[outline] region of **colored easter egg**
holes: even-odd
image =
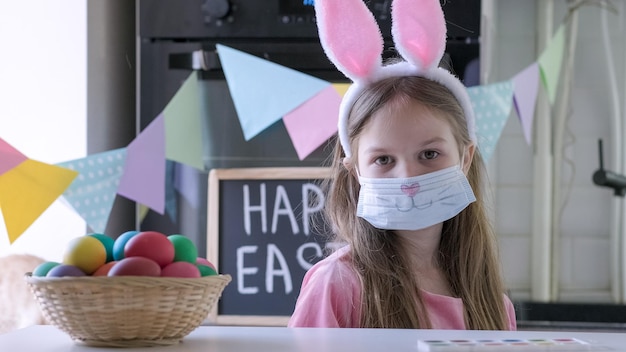
[[[74,265],[64,264],[60,264],[55,266],[50,269],[46,275],[46,277],[57,277],[74,276],[72,277],[86,276],[86,273],[78,267]]]
[[[196,265],[200,272],[200,275],[203,277],[207,276],[216,275],[218,274],[215,269],[209,266],[200,264],[198,264]]]
[[[126,258],[131,257],[142,257],[151,259],[160,265],[161,269],[170,263],[173,262],[175,254],[174,246],[167,237],[167,236],[159,232],[153,231],[143,231],[129,239],[124,248],[124,255]]]
[[[106,276],[109,274],[108,273],[112,267],[114,265],[118,262],[116,261],[112,261],[108,262],[99,267],[92,275],[93,276]]]
[[[127,257],[122,259],[113,265],[108,272],[107,276],[149,276],[156,277],[161,276],[161,268],[158,263],[148,258],[142,257]]]
[[[100,233],[93,233],[88,235],[97,239],[103,244],[106,250],[106,262],[109,262],[113,260],[113,253],[114,239],[104,234]]]
[[[115,239],[113,247],[113,260],[120,260],[124,258],[124,251],[125,245],[129,239],[133,237],[139,233],[139,231],[133,231],[128,231],[123,233]]]
[[[51,261],[47,261],[40,264],[36,267],[35,268],[32,273],[32,276],[39,277],[45,277],[49,271],[51,269],[56,266],[60,265],[60,263]]]
[[[87,274],[92,274],[95,270],[106,262],[106,249],[100,240],[90,236],[81,236],[70,240],[63,257],[62,263],[76,266]]]
[[[174,262],[182,261],[191,263],[195,263],[196,259],[198,256],[198,251],[196,246],[191,239],[183,235],[178,234],[174,234],[167,237],[173,245],[175,251]]]
[[[166,277],[193,278],[197,278],[201,277],[200,272],[196,265],[188,262],[182,261],[177,262],[173,262],[167,265],[163,268],[161,272],[161,276]]]
[[[216,270],[216,266],[207,259],[206,258],[198,257],[196,260],[196,264],[208,266]]]

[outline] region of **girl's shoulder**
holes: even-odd
[[[295,308],[288,325],[292,327],[358,327],[360,310],[360,285],[358,277],[353,269],[348,248],[341,248],[313,265],[305,274]]]
[[[303,282],[304,283],[314,278],[322,278],[326,280],[343,279],[352,278],[357,279],[352,265],[349,246],[343,246],[335,251],[331,254],[317,262],[309,269],[305,275]]]

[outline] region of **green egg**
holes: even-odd
[[[198,256],[197,248],[193,242],[187,237],[183,235],[178,234],[168,235],[168,238],[174,246],[175,251],[174,262],[183,261],[195,264]]]
[[[94,237],[100,241],[104,246],[106,251],[106,262],[114,261],[113,248],[115,240],[112,238],[104,234],[100,233],[91,233],[93,234],[89,234],[89,236]]]
[[[195,265],[197,266],[199,270],[202,277],[214,275],[215,275],[219,274],[212,268],[208,266],[200,264]]]
[[[45,277],[50,270],[55,267],[59,265],[60,265],[60,263],[51,261],[47,261],[40,264],[33,270],[32,275],[32,276],[37,277]]]

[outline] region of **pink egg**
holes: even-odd
[[[150,276],[157,277],[161,275],[161,268],[158,263],[148,258],[142,257],[126,257],[114,264],[109,270],[107,276]]]
[[[211,263],[208,259],[202,257],[198,257],[196,260],[196,264],[208,266],[216,270],[216,269],[215,265]]]
[[[154,261],[162,268],[174,261],[175,254],[175,250],[174,246],[167,236],[159,232],[153,231],[145,231],[137,234],[128,240],[124,247],[124,257],[142,257],[150,259]]]
[[[163,268],[161,272],[161,276],[166,277],[194,278],[198,278],[201,277],[200,272],[196,265],[188,262],[180,261],[182,262],[175,262],[171,263]]]

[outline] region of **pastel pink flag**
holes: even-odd
[[[283,121],[300,160],[305,158],[333,135],[337,132],[337,123],[339,107],[341,98],[335,88],[331,85],[284,116]]]
[[[165,145],[165,126],[163,113],[161,113],[127,146],[127,155],[124,174],[122,175],[118,189],[118,194],[142,204],[161,214],[164,214],[165,208],[165,172],[166,168]]]
[[[1,138],[0,139],[0,175],[12,169],[20,164],[28,158]]]
[[[540,73],[538,63],[534,63],[513,77],[514,93],[514,103],[523,131],[527,144],[531,145],[532,135],[532,130],[537,94],[538,94]]]

